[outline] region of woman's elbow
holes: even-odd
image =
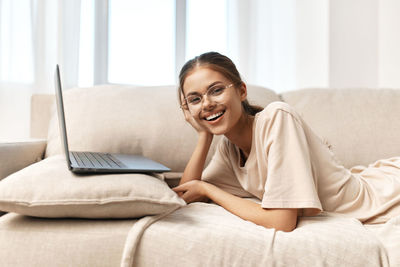
[[[280,226],[273,228],[278,231],[288,232],[292,232],[296,227],[296,225],[292,226],[294,225],[282,225],[284,226]]]
[[[291,232],[295,229],[296,229],[296,224],[259,224],[262,226],[268,229],[275,229],[276,231]]]
[[[268,210],[273,212],[273,214],[269,213],[266,219],[260,224],[266,228],[272,228],[278,231],[288,232],[292,232],[296,228],[297,224],[297,210],[295,209],[288,209],[286,210]],[[272,219],[271,217],[272,214]]]

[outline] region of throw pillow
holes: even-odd
[[[7,177],[0,182],[0,210],[32,216],[57,218],[58,217],[101,218],[134,218],[159,214],[186,204],[175,192],[171,190],[165,182],[153,176],[142,174],[116,174],[94,175],[76,175],[68,170],[64,156],[56,155],[29,166]]]

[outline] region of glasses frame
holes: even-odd
[[[201,98],[199,105],[201,105],[205,96],[207,97],[209,96],[208,94],[212,88],[213,89],[216,85],[208,89],[205,93],[197,95]],[[188,101],[186,97],[182,98],[184,99],[185,103],[180,105],[180,108],[183,109],[189,110],[189,106]],[[234,86],[235,84],[236,83],[233,83],[223,86],[224,90],[225,90],[229,88]]]

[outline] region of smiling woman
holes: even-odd
[[[329,147],[314,132],[291,106],[283,102],[273,102],[263,109],[249,105],[246,100],[247,88],[231,60],[225,56],[215,52],[209,52],[196,57],[185,64],[180,74],[179,97],[186,121],[198,132],[198,141],[194,151],[185,169],[179,185],[173,189],[188,203],[211,200],[243,219],[265,227],[289,232],[296,228],[298,216],[314,216],[323,211],[336,212],[363,222],[380,223],[400,214],[400,157],[383,160],[369,166],[359,174],[353,173],[338,162]],[[214,135],[224,135],[209,165],[203,172],[206,157]],[[233,191],[242,193],[235,195],[225,190],[221,185],[233,184],[234,180],[237,188]],[[242,198],[246,193],[259,199],[261,204]],[[385,189],[388,184],[393,189],[389,192]]]
[[[281,208],[268,210],[253,202],[230,194],[211,184],[201,181],[204,163],[214,135],[224,135],[239,148],[243,157],[241,166],[249,156],[252,145],[253,123],[256,115],[262,108],[249,105],[246,99],[247,95],[247,88],[233,62],[228,58],[216,52],[210,52],[201,55],[187,62],[182,69],[180,75],[179,97],[186,119],[199,133],[199,140],[194,152],[186,167],[179,186],[173,189],[187,202],[203,201],[209,198],[237,216],[268,228],[274,228],[278,230],[291,231],[296,227],[298,208]]]

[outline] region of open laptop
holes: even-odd
[[[79,173],[133,173],[166,172],[171,170],[169,168],[159,163],[139,155],[113,154],[108,153],[86,152],[77,152],[69,151],[68,145],[67,134],[65,119],[64,107],[59,66],[57,64],[55,74],[56,99],[60,132],[62,144],[66,157],[68,167],[72,172]]]

